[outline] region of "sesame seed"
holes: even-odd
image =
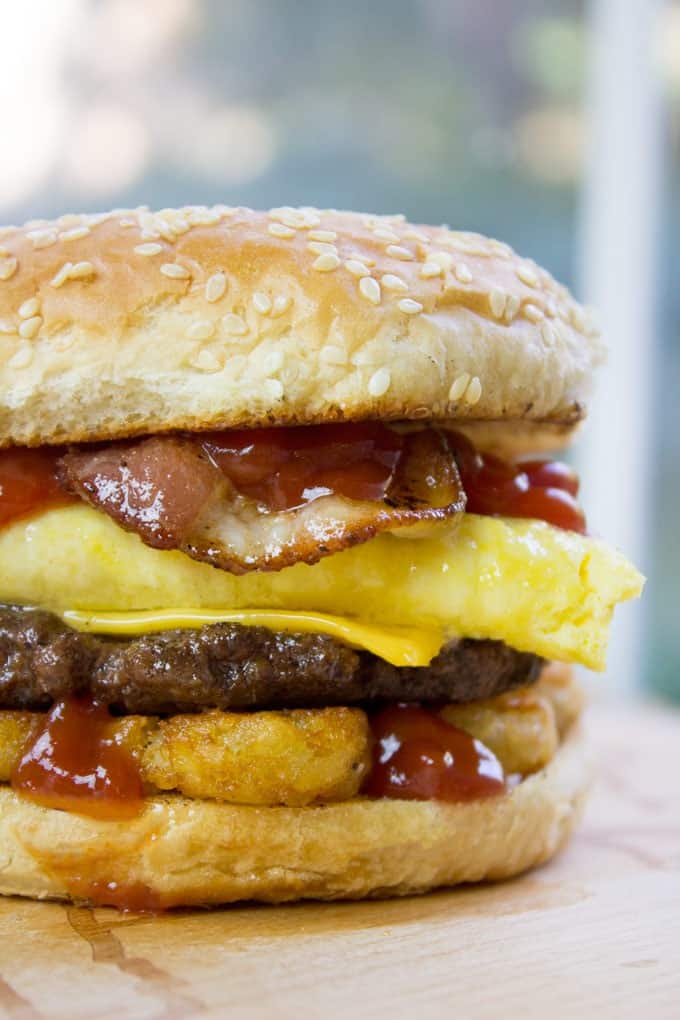
[[[312,263],[312,268],[318,271],[325,272],[331,271],[337,268],[340,264],[340,259],[335,253],[325,253],[318,256],[316,260]]]
[[[190,360],[190,364],[194,367],[205,372],[216,372],[221,370],[222,364],[216,355],[211,351],[203,349],[194,357]]]
[[[26,236],[31,240],[35,249],[41,249],[50,246],[56,242],[58,238],[57,231],[51,229],[49,230],[41,230],[29,231]]]
[[[10,319],[0,319],[0,334],[11,335],[15,334],[18,331],[15,325]]]
[[[333,254],[337,256],[337,247],[333,244],[322,242],[316,242],[312,241],[307,244],[307,249],[311,252],[318,255],[329,254]]]
[[[465,402],[470,406],[475,405],[480,399],[482,392],[482,387],[478,377],[474,375],[465,393]]]
[[[389,369],[385,367],[382,367],[373,373],[368,384],[368,391],[371,396],[375,397],[379,397],[385,394],[389,388],[391,383],[391,375]]]
[[[544,309],[545,315],[551,318],[555,318],[557,314],[557,309],[555,301],[551,298],[547,298],[545,302]]]
[[[381,282],[385,289],[392,291],[406,292],[408,291],[408,287],[404,280],[398,276],[393,274],[386,274],[381,277]]]
[[[296,233],[294,228],[278,222],[273,222],[268,225],[268,232],[272,235],[284,239],[290,239],[295,237]]]
[[[370,271],[364,263],[356,259],[350,259],[344,262],[345,268],[353,275],[360,278],[370,275]]]
[[[35,296],[24,301],[18,310],[19,317],[23,319],[29,319],[37,315],[40,310],[40,300]]]
[[[308,236],[311,241],[328,242],[332,242],[336,241],[338,236],[336,231],[320,230],[313,230],[309,232]]]
[[[370,276],[366,276],[361,278],[359,282],[359,289],[361,294],[374,305],[380,304],[381,298],[381,289],[378,282]]]
[[[56,221],[59,225],[65,229],[68,229],[72,227],[80,227],[83,221],[81,215],[69,213],[71,214],[64,214],[58,217]]]
[[[215,303],[223,297],[227,288],[227,279],[225,273],[219,272],[209,277],[205,285],[205,298],[210,303]]]
[[[119,226],[124,229],[129,228],[136,226],[136,220],[126,217],[119,220]]]
[[[524,306],[523,311],[526,318],[535,323],[536,323],[544,319],[544,312],[534,304],[529,303]]]
[[[513,320],[517,314],[520,308],[521,302],[520,298],[514,294],[510,294],[507,298],[505,312],[506,317],[510,320]]]
[[[73,265],[69,273],[69,277],[72,279],[78,279],[90,277],[95,275],[96,271],[92,263],[88,261],[81,261]]]
[[[248,327],[245,321],[239,314],[229,313],[222,318],[222,323],[225,330],[229,333],[235,335],[245,335],[248,331]]]
[[[554,328],[551,323],[544,321],[541,325],[541,334],[545,344],[548,346],[553,346],[556,340],[556,336]]]
[[[90,225],[95,226],[100,224],[108,220],[111,216],[111,212],[105,212],[101,213],[91,214],[87,216],[87,221]]]
[[[253,294],[252,301],[253,305],[259,313],[265,315],[269,314],[272,308],[272,303],[270,298],[264,292],[256,292]]]
[[[413,253],[409,250],[401,246],[391,244],[386,247],[386,253],[393,258],[405,261],[410,261],[414,259]]]
[[[319,215],[312,209],[306,208],[301,210],[303,218],[303,227],[306,229],[318,227],[321,221]]]
[[[266,375],[271,375],[275,374],[283,367],[284,359],[283,352],[276,350],[268,353],[263,360],[263,370]]]
[[[524,265],[519,265],[515,270],[517,277],[528,286],[533,288],[537,287],[539,282],[537,274],[531,267]]]
[[[187,220],[180,216],[175,215],[172,219],[171,224],[171,228],[174,233],[178,235],[182,235],[189,231],[191,226]]]
[[[277,400],[283,396],[284,390],[282,383],[277,379],[270,378],[265,380],[265,387],[270,397]]]
[[[576,305],[571,305],[569,311],[569,321],[575,329],[581,332],[585,332],[587,325],[587,320],[583,309]]]
[[[5,258],[10,256],[10,251],[3,246],[0,246],[0,258]]]
[[[341,366],[347,364],[347,355],[344,349],[335,345],[326,345],[319,351],[319,359],[325,363]]]
[[[419,275],[424,279],[440,276],[443,270],[442,266],[435,262],[426,261],[421,268]]]
[[[17,258],[12,258],[0,259],[0,280],[5,281],[11,278],[17,270],[18,264]]]
[[[70,241],[77,240],[89,235],[91,232],[90,227],[85,225],[86,226],[80,226],[61,232],[58,236],[59,241]]]
[[[192,323],[187,330],[187,335],[190,339],[203,340],[208,339],[213,336],[215,330],[215,326],[214,322],[207,320],[203,320]]]
[[[288,295],[279,295],[274,299],[271,314],[275,317],[286,311],[291,302],[291,297]]]
[[[492,313],[496,318],[500,318],[504,315],[506,302],[506,294],[498,288],[493,288],[489,294],[489,303]]]
[[[70,272],[74,264],[70,262],[65,262],[50,282],[51,286],[58,288],[62,286],[69,278]]]
[[[470,377],[469,373],[463,373],[455,379],[450,388],[448,397],[450,402],[456,402],[461,399],[467,388],[470,381]]]
[[[423,232],[413,229],[409,229],[404,232],[404,238],[409,240],[413,240],[419,242],[423,244],[427,244],[429,242],[429,238]]]
[[[423,310],[423,306],[421,303],[409,298],[404,298],[398,302],[398,306],[401,311],[406,314],[411,315],[419,314]]]
[[[187,268],[176,263],[166,263],[160,266],[160,272],[167,277],[173,279],[182,280],[190,278],[190,273]]]
[[[471,271],[465,263],[458,263],[454,269],[454,274],[458,281],[462,283],[471,283],[473,278]]]
[[[23,368],[29,365],[33,358],[33,350],[31,346],[23,343],[9,361],[9,365],[13,368]]]
[[[492,253],[505,258],[512,256],[512,250],[510,246],[503,242],[491,238],[488,242],[488,248]]]
[[[36,315],[21,322],[19,326],[18,332],[21,337],[25,339],[32,339],[38,332],[43,322],[42,316]]]
[[[394,243],[396,244],[401,238],[393,231],[381,227],[373,228],[373,234],[378,238],[387,242]]]
[[[438,265],[445,270],[450,269],[453,263],[453,258],[450,253],[441,251],[436,251],[428,253],[427,260]]]
[[[204,209],[191,209],[187,214],[187,220],[193,226],[209,226],[218,224],[221,218],[220,213],[214,210]]]
[[[148,242],[150,243],[145,243],[135,246],[133,250],[136,254],[147,257],[150,256],[154,256],[161,253],[163,250],[163,246],[155,242]]]

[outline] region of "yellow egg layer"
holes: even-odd
[[[407,628],[427,630],[431,647],[432,634],[496,639],[549,658],[603,669],[610,621],[615,604],[639,595],[644,579],[623,555],[597,540],[561,530],[541,522],[465,515],[459,525],[435,525],[425,537],[411,538],[386,534],[310,565],[300,564],[275,573],[253,573],[238,577],[194,561],[181,552],[152,550],[97,510],[81,505],[53,510],[0,531],[0,598],[1,602],[39,605],[59,613],[76,609],[88,614],[180,609],[185,622],[199,608],[229,612],[249,608],[325,614],[373,628]]]

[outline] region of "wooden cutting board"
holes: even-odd
[[[591,710],[590,737],[599,755],[599,779],[581,832],[558,861],[526,877],[503,885],[474,887],[405,900],[346,904],[230,908],[222,911],[128,918],[115,912],[0,899],[0,1017],[16,1020],[103,1018],[134,1020],[223,1017],[424,1020],[448,1016],[470,1020],[486,1017],[520,1018],[680,1018],[680,714],[655,708],[615,711],[598,708]]]

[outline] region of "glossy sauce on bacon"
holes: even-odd
[[[466,510],[470,513],[484,515],[539,519],[563,529],[586,534],[585,516],[576,499],[579,487],[578,477],[568,465],[558,461],[536,460],[521,462],[507,461],[493,455],[480,453],[468,439],[460,433],[448,432],[448,438],[454,452],[467,500]]]
[[[404,444],[402,435],[376,421],[366,423],[269,429],[233,430],[210,434],[202,438],[202,445],[239,492],[277,511],[293,509],[323,495],[337,494],[358,501],[376,501],[384,498],[401,457]]]
[[[447,722],[434,712],[415,705],[397,704],[384,709],[371,719],[371,727],[374,738],[373,766],[362,792],[369,796],[414,800],[436,800],[452,802],[464,802],[503,794],[506,788],[502,765],[495,756],[482,742]]]
[[[152,437],[127,444],[114,443],[76,448],[64,457],[58,448],[0,450],[0,525],[49,507],[70,503],[79,496],[93,502],[121,523],[139,532],[147,543],[162,548],[176,548],[226,476],[235,490],[271,512],[295,511],[322,496],[335,495],[359,502],[389,501],[392,486],[409,454],[409,474],[414,478],[413,436],[430,437],[432,449],[438,440],[449,445],[456,459],[470,513],[539,519],[564,529],[585,533],[586,520],[577,500],[579,482],[573,470],[561,462],[542,460],[512,462],[479,452],[462,433],[429,429],[405,435],[380,422],[270,429],[228,430],[198,435]],[[428,501],[437,487],[425,492],[432,470],[423,462],[421,485]]]
[[[139,814],[143,806],[143,785],[138,767],[131,755],[110,736],[110,716],[107,708],[87,698],[71,698],[57,702],[45,717],[41,726],[31,737],[12,775],[11,784],[15,791],[43,806],[110,820],[131,818]]]

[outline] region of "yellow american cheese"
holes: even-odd
[[[411,538],[386,534],[309,566],[302,563],[275,573],[252,573],[238,577],[194,561],[180,552],[149,549],[134,535],[125,532],[103,514],[82,504],[50,511],[27,521],[20,521],[0,531],[0,601],[44,606],[62,614],[69,609],[91,614],[181,609],[185,621],[196,609],[229,612],[246,609],[312,613],[345,618],[347,625],[419,629],[432,641],[433,634],[504,640],[515,648],[597,669],[603,668],[610,620],[615,604],[639,595],[644,580],[625,557],[602,542],[534,521],[502,519],[465,515],[457,528],[444,524],[433,527],[426,537]]]
[[[252,609],[227,610],[187,609],[161,609],[148,611],[108,612],[85,612],[81,610],[68,610],[60,613],[65,622],[75,629],[92,633],[127,636],[178,628],[194,628],[220,622],[267,627],[272,630],[327,634],[349,645],[366,650],[397,666],[426,666],[438,652],[444,640],[443,629],[376,626],[350,618],[312,612]]]

